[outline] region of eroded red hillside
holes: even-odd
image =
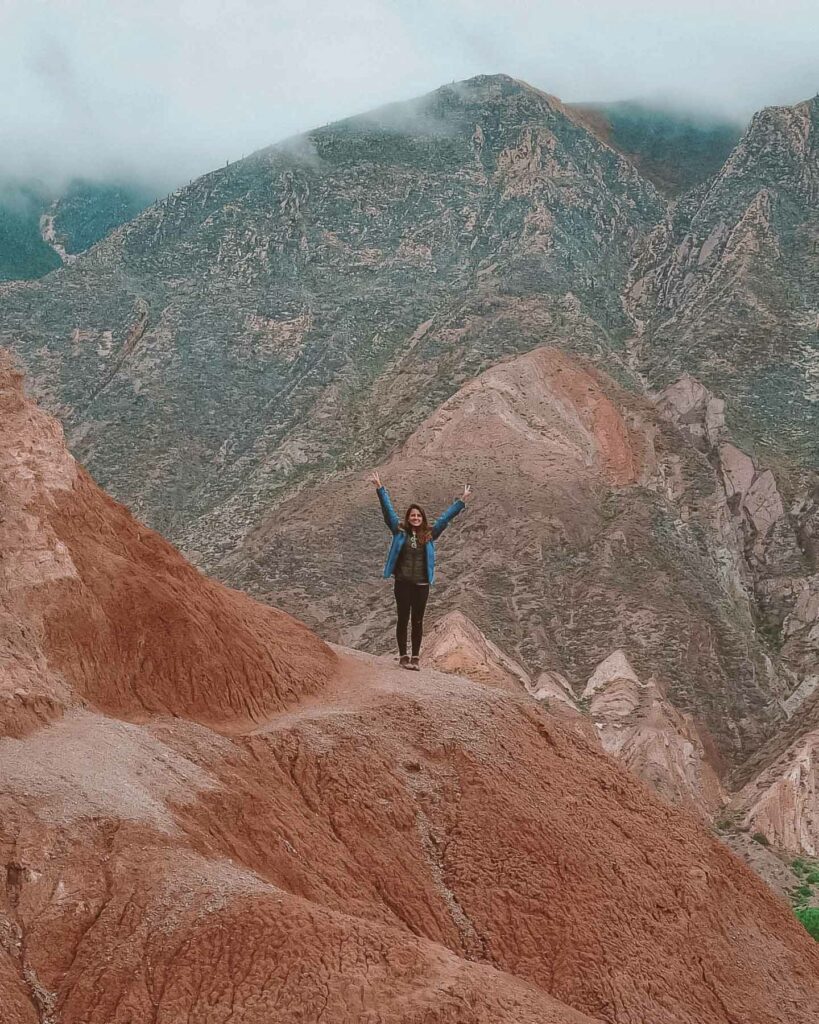
[[[431,671],[404,673],[386,659],[327,647],[294,620],[202,579],[171,548],[107,499],[67,456],[57,427],[22,399],[18,380],[5,369],[0,390],[2,551],[0,702],[0,995],[5,1024],[124,1024],[136,1021],[265,1024],[288,1021],[438,1024],[516,1021],[561,1024],[809,1024],[819,1015],[819,955],[806,933],[774,896],[691,818],[663,805],[605,755],[549,718],[526,694]]]
[[[124,508],[102,493],[65,450],[59,426],[22,399],[19,378],[4,361],[0,366],[0,412],[3,422],[3,447],[0,456],[2,578],[10,607],[26,615],[42,631],[50,672],[59,674],[67,685],[65,691],[52,682],[42,701],[69,694],[87,699],[100,709],[134,719],[152,713],[178,714],[229,729],[259,719],[323,685],[333,668],[333,653],[298,621],[206,579],[157,534],[136,522]],[[21,722],[31,715],[32,701],[21,700]]]

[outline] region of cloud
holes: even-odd
[[[75,176],[132,178],[158,188],[170,187],[280,139],[301,134],[312,127],[422,93],[449,82],[482,73],[506,72],[573,102],[645,97],[740,118],[769,103],[790,103],[814,94],[819,86],[819,9],[814,0],[648,2],[644,0],[549,2],[529,0],[325,0],[0,0],[0,175],[57,180]]]

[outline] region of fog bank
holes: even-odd
[[[344,5],[321,0],[0,0],[0,177],[35,177],[52,182],[74,176],[141,181],[159,189],[173,186],[284,137],[395,100],[405,99],[474,74],[505,72],[573,102],[640,98],[742,120],[763,105],[804,100],[819,90],[819,4],[802,0],[659,3],[640,0],[571,3],[469,0],[349,0]]]

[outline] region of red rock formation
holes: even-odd
[[[458,611],[449,613],[437,622],[424,641],[424,663],[441,671],[463,675],[486,685],[495,686],[518,693],[524,690],[554,717],[575,733],[598,745],[597,733],[591,720],[580,712],[567,679],[554,670],[541,672],[534,681],[524,668],[484,635],[480,629],[464,614]]]
[[[424,640],[424,662],[441,671],[464,675],[479,682],[518,692],[531,689],[532,684],[528,673],[516,662],[485,636],[467,616],[460,612],[454,611],[442,617]]]
[[[819,952],[777,898],[690,818],[657,802],[639,782],[548,718],[530,697],[431,671],[404,673],[382,658],[329,649],[295,621],[205,580],[161,540],[102,495],[66,455],[56,427],[22,400],[17,382],[5,371],[0,380],[0,428],[7,443],[0,468],[3,551],[0,597],[3,702],[0,712],[0,988],[4,1024],[124,1024],[136,1021],[350,1022],[651,1024],[809,1024],[819,1014]]]
[[[292,617],[256,604],[242,594],[214,584],[188,565],[166,541],[134,520],[126,510],[101,492],[64,449],[59,426],[23,400],[16,376],[3,363],[0,399],[4,443],[0,456],[0,499],[4,513],[0,522],[0,577],[12,608],[23,609],[47,639],[49,669],[66,682],[70,692],[108,712],[137,719],[154,712],[182,715],[229,730],[281,709],[286,702],[321,687],[331,673],[335,656],[312,634]]]
[[[638,678],[623,651],[617,650],[598,666],[586,685],[583,695],[589,706],[589,713],[598,731],[604,750],[616,757],[660,795],[672,803],[688,807],[707,820],[725,803],[725,796],[694,724],[671,706],[653,679],[645,684]]]

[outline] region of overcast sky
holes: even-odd
[[[571,101],[656,97],[745,119],[764,104],[797,102],[819,92],[819,0],[561,0],[226,0],[0,0],[0,174],[55,178],[74,175],[139,177],[153,185],[170,187],[288,135],[398,99],[411,98],[444,83],[482,73],[506,72]]]

